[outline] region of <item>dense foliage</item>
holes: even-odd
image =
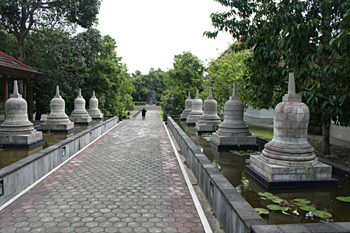
[[[46,114],[50,112],[50,100],[54,97],[56,86],[60,87],[60,95],[65,99],[66,105],[66,112],[69,116],[74,108],[74,100],[77,96],[79,87],[82,89],[82,94],[87,104],[87,109],[89,100],[94,89],[99,100],[101,111],[104,107],[104,113],[108,115],[114,115],[122,113],[125,106],[132,106],[132,101],[131,94],[133,90],[132,80],[127,71],[126,65],[121,62],[121,58],[117,56],[115,49],[117,48],[115,40],[109,36],[102,37],[97,29],[90,29],[72,36],[64,32],[56,31],[51,35],[47,37],[40,34],[33,33],[26,39],[25,56],[28,65],[35,67],[48,72],[48,77],[42,81],[38,82],[27,82],[27,90],[31,90],[31,93],[27,93],[27,99],[33,96],[35,103],[33,110],[36,114],[36,119],[40,119],[41,114]],[[13,55],[16,50],[15,46],[9,47],[5,47],[8,45],[15,45],[15,38],[2,30],[0,34],[5,40],[0,43],[0,51],[7,49],[8,53]],[[101,93],[106,93],[106,100],[101,100]],[[124,96],[127,97],[125,101]]]
[[[132,94],[132,96],[135,102],[136,101],[144,102],[147,100],[149,91],[152,87],[153,85],[153,89],[155,92],[155,97],[157,101],[161,101],[163,91],[165,90],[164,79],[165,74],[166,72],[158,68],[157,70],[151,68],[148,74],[143,74],[138,70],[137,70],[132,74],[133,82],[132,82],[135,88],[135,90]]]
[[[215,13],[211,15],[212,21],[217,30],[213,32],[204,32],[209,37],[215,37],[219,31],[229,31],[235,39],[242,41],[234,47],[237,51],[249,48],[254,48],[254,54],[244,61],[247,68],[243,76],[247,92],[247,98],[252,106],[263,108],[273,107],[281,101],[281,96],[286,93],[288,73],[293,71],[296,77],[297,91],[302,94],[304,100],[308,105],[312,113],[321,116],[320,120],[323,128],[323,154],[329,154],[329,128],[332,119],[336,124],[346,126],[350,124],[350,107],[349,46],[349,16],[350,2],[346,0],[335,1],[323,0],[291,1],[287,0],[275,1],[257,0],[253,1],[247,0],[238,1],[216,0],[221,4],[228,7],[229,11],[222,13]]]
[[[52,37],[51,46],[58,36],[72,34],[75,32],[75,27],[79,25],[84,28],[90,28],[96,20],[96,16],[99,12],[100,0],[55,0],[49,1],[39,0],[35,1],[25,0],[0,0],[0,29],[5,31],[9,34],[14,35],[16,48],[16,59],[26,64],[30,64],[29,57],[26,56],[26,46],[34,42],[25,41],[28,38],[35,40],[34,44],[42,45],[44,41],[47,37]],[[34,107],[33,94],[33,85],[29,84],[27,88],[27,98],[29,118],[31,121]],[[18,80],[20,94],[23,92],[23,87],[22,80]],[[44,52],[42,49],[38,51]]]
[[[224,105],[232,94],[233,88],[233,84],[236,83],[238,87],[238,94],[243,102],[245,99],[245,90],[242,81],[241,77],[244,70],[244,66],[243,61],[244,58],[250,56],[250,52],[248,50],[236,52],[229,48],[220,57],[215,60],[213,59],[210,63],[207,69],[208,74],[207,78],[204,83],[207,88],[212,87],[213,91],[213,96],[217,102],[218,106],[218,111],[223,110]]]
[[[204,73],[205,69],[201,61],[194,55],[190,52],[184,52],[181,54],[174,56],[173,68],[167,71],[166,75],[164,79],[164,83],[168,89],[162,94],[168,98],[164,100],[161,105],[164,112],[170,115],[176,115],[180,114],[183,110],[185,106],[185,101],[188,96],[188,92],[190,92],[193,99],[195,96],[196,90],[203,91],[203,83]]]

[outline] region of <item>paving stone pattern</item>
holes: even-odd
[[[204,232],[203,228],[167,135],[160,117],[157,111],[148,111],[144,122],[139,115],[135,121],[123,121],[116,127],[19,198],[0,212],[0,232],[142,232]]]

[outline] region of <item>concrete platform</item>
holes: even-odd
[[[142,121],[139,114],[135,120],[127,120],[120,122],[117,126],[69,160],[59,168],[7,206],[0,207],[0,232],[205,232],[202,222],[175,155],[165,128],[158,112],[149,110],[147,114],[146,120]]]

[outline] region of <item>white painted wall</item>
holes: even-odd
[[[330,131],[330,133],[331,137],[344,140],[346,141],[350,141],[350,127],[336,126],[338,125],[331,124]]]
[[[266,123],[273,124],[274,110],[272,109],[268,109],[270,110],[265,109],[257,110],[259,109],[254,109],[250,106],[248,106],[248,107],[244,113],[244,121],[248,122],[249,123]]]

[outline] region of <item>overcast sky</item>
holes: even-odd
[[[206,64],[209,58],[216,58],[228,48],[228,44],[232,41],[230,34],[221,32],[216,39],[211,39],[202,36],[204,31],[213,31],[214,29],[211,23],[210,14],[213,12],[222,12],[228,9],[213,0],[102,0],[102,4],[100,9],[98,30],[99,29],[103,35],[109,35],[115,39],[117,43],[117,55],[123,57],[122,62],[127,64],[129,74],[139,70],[144,74],[147,74],[151,68],[157,69],[160,68],[165,71],[173,67],[173,61],[174,55],[180,54],[185,51],[190,51]]]

